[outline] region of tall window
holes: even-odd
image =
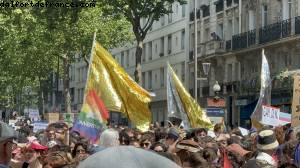
[[[185,17],[186,9],[186,5],[184,3],[182,6],[182,17]]]
[[[142,87],[145,88],[145,72],[142,72]]]
[[[292,0],[288,0],[288,18],[291,18],[292,16]]]
[[[164,37],[161,37],[160,41],[161,45],[160,50],[160,55],[159,53],[160,57],[164,56]]]
[[[149,42],[149,46],[148,50],[150,50],[148,52],[149,56],[149,60],[152,60],[152,42],[153,41]]]
[[[181,79],[183,83],[185,80],[185,62],[182,62],[181,65]]]
[[[181,33],[181,49],[183,50],[185,47],[185,30],[182,30]]]
[[[129,51],[128,49],[126,56],[126,67],[129,67]]]
[[[219,24],[218,27],[218,34],[221,39],[223,39],[223,24]]]
[[[168,35],[168,54],[171,54],[172,50],[172,35]]]
[[[267,5],[263,5],[262,8],[262,26],[266,26],[267,25],[267,21],[268,11]]]
[[[161,16],[160,20],[161,22],[161,26],[164,26],[165,24],[165,16],[163,16],[165,15]]]
[[[146,58],[146,53],[145,44],[143,44],[143,48],[142,57],[142,62],[145,62]]]
[[[124,66],[124,51],[122,51],[121,54],[121,66],[125,67]]]
[[[160,86],[163,87],[164,87],[164,67],[160,68]]]
[[[171,23],[172,21],[172,13],[169,13],[168,16],[168,23]],[[172,3],[169,7],[169,10],[172,10]]]
[[[149,71],[148,74],[148,87],[151,91],[152,87],[152,71]]]

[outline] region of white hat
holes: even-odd
[[[0,122],[0,142],[5,141],[5,140],[13,138],[17,138],[17,132],[11,127],[7,124],[1,121]]]
[[[271,130],[263,130],[259,132],[258,137],[257,148],[261,150],[269,150],[276,149],[279,145],[279,144],[277,140],[273,131]]]

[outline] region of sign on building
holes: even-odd
[[[292,109],[292,118],[291,123],[292,121],[292,127],[295,127],[300,125],[300,77],[299,75],[295,75],[294,78],[293,94]]]

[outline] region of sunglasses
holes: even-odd
[[[80,149],[76,150],[76,153],[85,153],[85,150],[83,149]]]
[[[145,146],[144,147],[146,146],[147,147],[151,144],[148,142],[144,142],[146,143],[141,143],[141,146]]]

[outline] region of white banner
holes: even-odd
[[[36,122],[34,123],[33,124],[33,132],[35,133],[39,130],[45,130],[47,128],[48,124],[47,122]]]
[[[281,109],[270,106],[264,106],[263,104],[262,109],[262,124],[276,126],[280,125],[279,124],[279,118],[280,110]]]
[[[29,113],[29,117],[32,121],[36,121],[40,120],[39,111],[38,109],[28,109]]]

